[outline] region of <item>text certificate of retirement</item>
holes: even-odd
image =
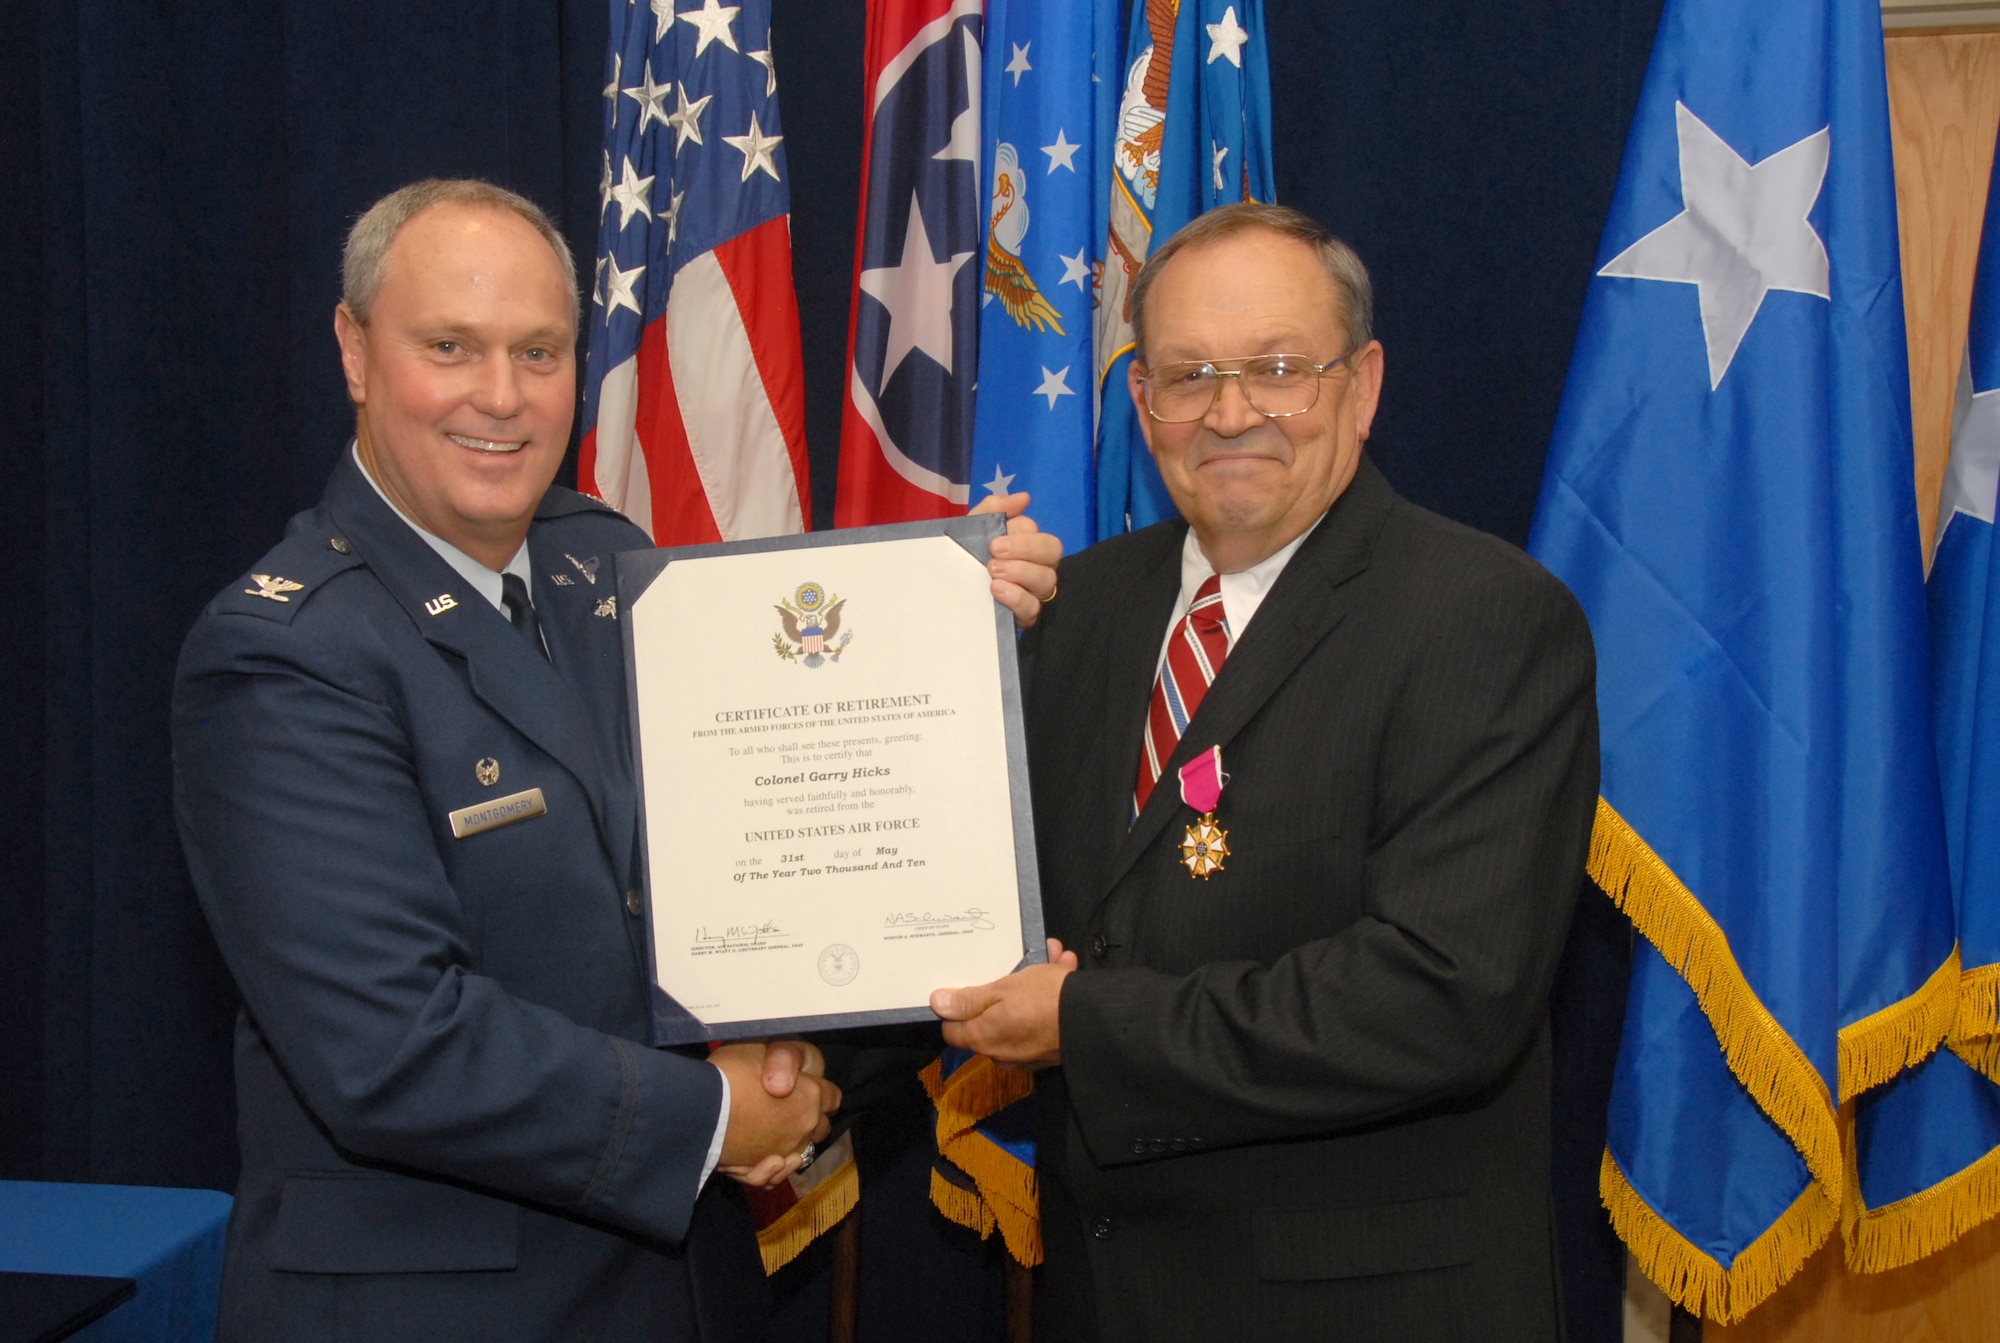
[[[1046,957],[1032,839],[1012,616],[992,598],[985,558],[1001,520],[985,516],[619,555],[619,610],[627,654],[657,1043],[666,1044],[929,1018],[928,997],[935,988],[986,982]]]

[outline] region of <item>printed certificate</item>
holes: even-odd
[[[617,563],[638,785],[656,1042],[668,1044],[931,1018],[927,999],[934,988],[983,983],[1046,957],[1029,808],[1013,616],[991,598],[985,557],[1003,522],[986,516],[618,555]]]

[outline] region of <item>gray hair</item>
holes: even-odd
[[[479,179],[429,179],[409,184],[380,199],[357,219],[346,238],[342,266],[342,301],[359,324],[365,326],[382,282],[387,252],[396,235],[414,216],[435,205],[482,207],[511,212],[529,224],[551,247],[564,271],[573,317],[578,310],[579,294],[576,265],[568,243],[541,208],[522,195]]]
[[[1373,339],[1372,325],[1373,311],[1372,288],[1367,269],[1354,250],[1305,213],[1286,207],[1250,201],[1221,207],[1196,217],[1150,254],[1134,280],[1128,297],[1137,360],[1145,364],[1145,304],[1158,275],[1179,251],[1213,243],[1259,228],[1302,242],[1312,248],[1336,291],[1349,350],[1359,349]]]

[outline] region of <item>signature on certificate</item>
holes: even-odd
[[[735,924],[718,929],[712,929],[704,925],[696,928],[696,947],[712,949],[752,949],[764,946],[768,939],[780,939],[787,935],[774,918],[756,922]]]
[[[990,930],[995,927],[988,912],[976,906],[959,913],[937,914],[929,912],[892,912],[885,917],[883,926],[893,928],[931,928],[958,926],[980,930]]]

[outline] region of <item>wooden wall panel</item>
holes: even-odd
[[[1972,278],[2000,114],[2000,32],[1892,35],[1886,40],[1911,366],[1917,493],[1926,542],[1932,534],[1949,443],[1953,402],[1966,331]],[[1739,1326],[1705,1326],[1706,1343],[1953,1343],[2000,1339],[2000,1220],[1973,1231],[1947,1250],[1898,1272],[1876,1275],[1848,1273],[1836,1240],[1814,1257],[1795,1279]]]
[[[1886,42],[1907,315],[1910,337],[1917,490],[1926,546],[1932,533],[1949,442],[1952,406],[1968,320],[1969,298],[2000,111],[2000,33],[1893,35]]]
[[[2000,1338],[2000,1222],[1988,1222],[1939,1253],[1899,1271],[1883,1274],[1852,1274],[1845,1269],[1837,1239],[1823,1248],[1788,1285],[1737,1326],[1705,1325],[1703,1343],[1979,1343]]]

